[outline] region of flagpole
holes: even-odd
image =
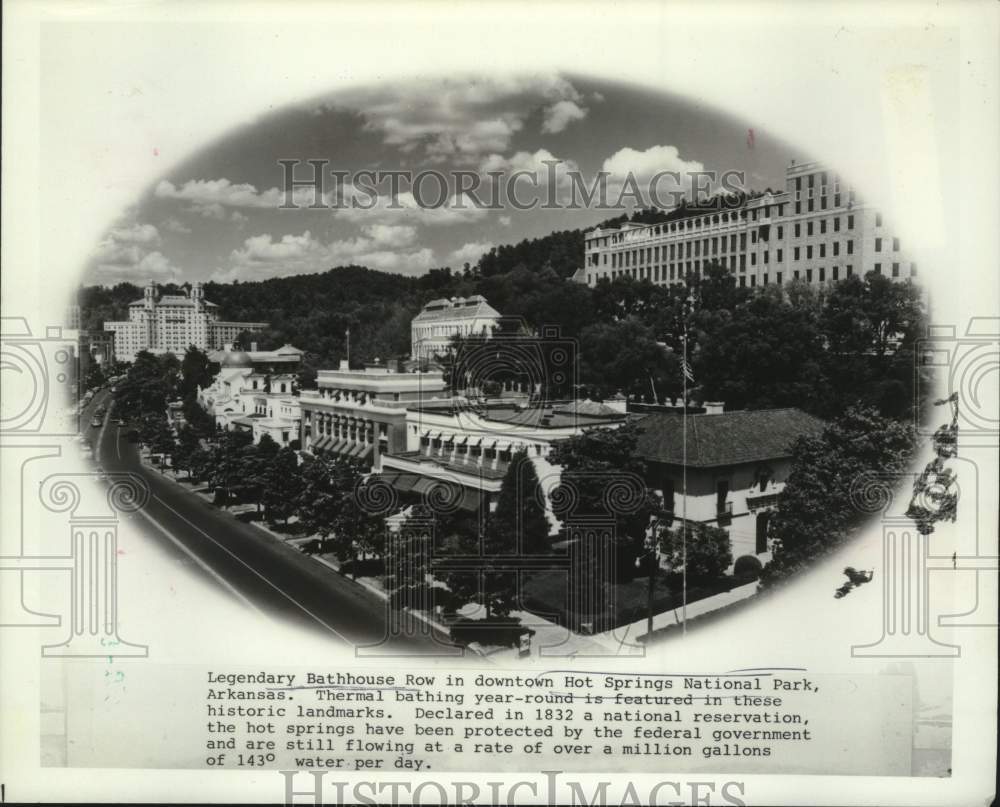
[[[688,370],[687,353],[687,322],[685,309],[683,324],[683,355],[682,376],[683,380],[682,413],[682,449],[683,453],[682,470],[682,561],[683,565],[682,580],[682,636],[686,636],[687,574],[687,442],[687,374]]]
[[[350,363],[349,365],[350,355],[350,331],[348,327],[345,332],[346,340],[346,354],[348,370],[350,369]]]

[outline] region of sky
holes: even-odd
[[[375,188],[381,194],[370,209],[352,209],[350,199],[372,206],[374,197],[349,184],[344,188],[345,208],[308,209],[313,191],[301,191],[301,209],[282,209],[284,169],[279,160],[299,160],[296,178],[312,176],[308,160],[325,160],[330,171],[386,170],[467,172],[489,183],[489,173],[539,169],[542,182],[537,191],[520,179],[517,188],[519,199],[547,198],[549,180],[545,161],[560,160],[553,182],[557,199],[567,200],[571,181],[567,172],[576,169],[589,185],[598,171],[608,172],[611,199],[615,199],[629,172],[643,186],[657,172],[741,171],[751,189],[783,188],[786,165],[804,154],[771,136],[756,122],[739,120],[688,97],[571,75],[537,73],[420,79],[332,93],[271,110],[210,144],[154,182],[121,216],[95,248],[84,278],[87,283],[145,282],[244,281],[323,271],[338,265],[357,264],[384,271],[416,276],[441,265],[459,269],[496,245],[542,236],[552,231],[591,226],[622,211],[603,209],[485,209],[456,197],[453,183],[442,206],[432,207],[439,190],[435,180],[424,180],[422,207],[406,182],[393,206],[387,180]],[[668,179],[658,186],[661,193],[690,189],[683,181],[679,189]],[[327,173],[323,188],[331,195],[337,184]],[[488,201],[491,191],[487,183],[478,196]]]

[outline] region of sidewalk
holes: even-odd
[[[643,656],[647,630],[646,618],[598,634],[588,635],[573,632],[532,612],[517,610],[509,614],[535,632],[531,639],[531,654],[526,658],[541,657],[559,658],[572,657]],[[757,594],[757,583],[753,582],[687,605],[688,620],[742,601]],[[331,553],[308,555],[315,561],[340,574],[342,578],[364,588],[387,603],[389,598],[381,579],[377,577],[360,576],[356,579],[342,572],[340,562]],[[484,647],[473,644],[468,649],[494,663],[511,663],[523,660],[517,648],[493,646]],[[303,544],[320,537],[316,535],[290,536],[270,527],[261,520],[253,519],[248,523],[300,552]],[[450,624],[424,612],[406,608],[407,612],[445,637],[450,637]],[[655,615],[653,622],[654,633],[672,625],[682,625],[682,608],[675,608]],[[193,487],[170,469],[154,466],[143,458],[145,464],[212,504],[214,497]],[[455,613],[457,618],[477,618],[482,616],[482,607],[476,603],[469,603]],[[255,504],[229,506],[225,511],[235,518],[244,513],[258,511]]]

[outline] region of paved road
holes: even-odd
[[[138,446],[127,441],[125,431],[108,419],[101,430],[89,426],[95,409],[102,403],[108,403],[109,393],[104,390],[97,394],[80,421],[94,444],[95,459],[106,472],[126,471],[140,475],[149,486],[151,495],[140,516],[148,522],[144,531],[172,554],[183,554],[195,561],[202,572],[248,607],[314,630],[335,641],[360,645],[383,644],[372,652],[394,651],[400,654],[424,655],[445,650],[428,635],[430,629],[423,623],[408,617],[405,634],[386,642],[388,613],[385,601],[256,527],[242,522],[177,483],[140,463]]]

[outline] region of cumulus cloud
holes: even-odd
[[[427,270],[435,262],[432,249],[416,245],[416,229],[411,226],[389,226],[374,224],[363,227],[360,236],[326,242],[314,237],[308,230],[300,235],[286,234],[278,238],[268,234],[255,235],[245,239],[243,245],[230,254],[228,268],[217,270],[212,279],[221,282],[260,280],[272,277],[321,272],[338,265],[357,264],[384,271],[417,274]]]
[[[469,198],[456,196],[448,198],[443,204],[437,207],[429,206],[437,200],[439,189],[436,183],[428,182],[426,186],[420,187],[422,206],[412,192],[400,192],[394,201],[392,196],[387,194],[374,199],[362,198],[357,206],[346,205],[335,210],[334,216],[342,220],[369,225],[376,224],[446,226],[481,221],[487,214],[487,210],[476,206]]]
[[[546,109],[542,125],[542,132],[555,134],[564,131],[571,122],[584,119],[588,113],[587,109],[578,105],[574,100],[561,100]]]
[[[603,162],[602,170],[609,174],[608,187],[613,193],[628,192],[634,188],[640,191],[645,201],[669,207],[673,202],[672,193],[690,194],[692,187],[705,181],[696,177],[706,171],[704,164],[696,160],[687,160],[681,157],[678,148],[670,145],[657,145],[641,151],[628,147],[622,148]]]
[[[95,283],[112,283],[124,280],[135,282],[151,279],[173,279],[183,271],[176,266],[158,249],[162,241],[158,228],[153,224],[132,222],[114,227],[98,245],[92,257],[90,275]]]
[[[468,242],[459,248],[451,252],[448,257],[448,262],[455,267],[461,267],[467,262],[475,266],[481,256],[491,250],[495,245],[490,242]]]
[[[418,80],[401,85],[370,90],[341,93],[320,106],[337,106],[355,110],[364,117],[367,129],[381,134],[384,143],[396,146],[405,153],[421,148],[429,159],[451,158],[456,161],[474,163],[483,155],[507,150],[514,135],[521,131],[528,117],[541,106],[551,109],[564,101],[576,103],[582,101],[582,96],[569,81],[555,74],[536,74],[463,79],[455,78]],[[560,108],[557,116],[573,115],[567,108]]]
[[[499,224],[504,227],[510,227],[512,223],[511,217],[506,215],[501,215],[498,220]]]
[[[491,154],[483,160],[479,167],[480,174],[499,172],[505,175],[508,191],[515,195],[519,204],[526,205],[535,200],[542,204],[553,198],[559,202],[568,202],[570,189],[572,185],[571,173],[579,171],[579,166],[572,160],[558,158],[546,149],[540,149],[534,152],[520,151],[508,157],[497,154]],[[521,175],[518,179],[513,176],[518,172],[527,172],[529,176]]]
[[[177,218],[171,217],[162,222],[162,228],[168,231],[179,234],[189,234],[192,232],[191,228]]]
[[[260,191],[250,183],[233,183],[228,178],[190,180],[178,186],[167,180],[162,180],[153,191],[157,198],[180,200],[187,203],[187,210],[209,218],[223,220],[227,217],[226,208],[259,209],[278,209],[285,201],[285,192],[276,187]],[[314,187],[300,186],[293,190],[293,203],[302,207],[307,207],[316,201]],[[323,198],[321,202],[327,203],[329,199]]]

